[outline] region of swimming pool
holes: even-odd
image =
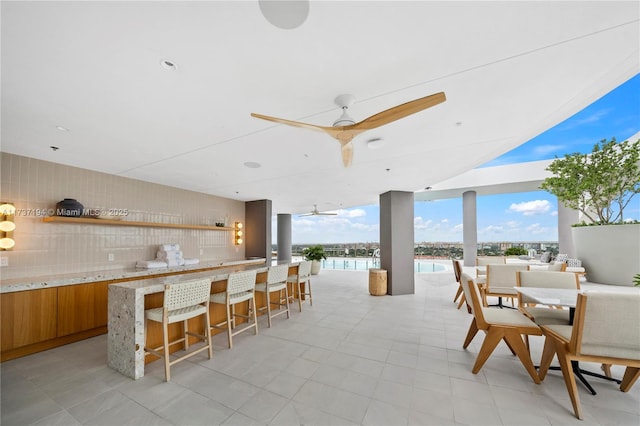
[[[322,269],[335,270],[350,270],[361,271],[380,267],[380,263],[379,259],[351,258],[329,258],[322,261]],[[414,261],[414,272],[440,272],[448,270],[447,266],[445,264],[416,259]]]

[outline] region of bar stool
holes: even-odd
[[[289,298],[287,286],[288,271],[289,265],[284,263],[283,265],[273,266],[269,267],[266,282],[256,284],[255,290],[265,294],[265,307],[258,309],[261,310],[267,310],[267,315],[268,327],[271,327],[271,319],[286,312],[287,318],[290,318],[289,303]],[[279,293],[277,302],[271,301],[271,293],[275,293]],[[271,305],[278,305],[278,312],[274,314],[271,313]],[[284,305],[287,309],[281,309]],[[282,296],[284,291],[284,299]]]
[[[170,366],[203,351],[208,351],[208,358],[212,359],[213,353],[210,335],[208,331],[210,327],[209,302],[211,283],[210,279],[207,278],[180,283],[165,285],[163,307],[154,308],[145,311],[145,355],[149,353],[164,358],[166,382],[170,381]],[[189,348],[189,336],[196,336],[206,344],[201,347],[171,361],[168,347],[184,342],[185,351]],[[148,321],[154,321],[162,324],[163,332],[163,345],[156,348],[148,348],[146,342],[148,334]],[[184,332],[182,337],[173,341],[169,341],[168,325],[179,321],[183,322]],[[204,316],[205,322],[202,334],[188,331],[188,320],[198,316]]]
[[[312,306],[311,281],[310,282],[311,270],[311,261],[303,261],[299,263],[298,269],[298,273],[294,275],[290,275],[287,280],[288,282],[293,284],[294,290],[289,297],[293,297],[294,293],[297,295],[300,313],[302,310],[303,297],[308,296],[310,305]],[[303,283],[305,286],[303,291]]]
[[[226,315],[227,320],[211,326],[211,328],[226,329],[228,333],[228,343],[230,350],[232,347],[232,336],[236,335],[244,331],[254,328],[256,336],[258,333],[258,327],[256,318],[255,301],[255,284],[257,272],[256,269],[230,273],[227,280],[226,290],[222,292],[216,293],[210,295],[210,302],[225,305]],[[248,302],[248,310],[247,315],[235,313],[235,305],[244,302]],[[246,319],[249,324],[237,330],[233,331],[236,325],[235,317],[241,317]],[[252,318],[254,323],[249,323]]]

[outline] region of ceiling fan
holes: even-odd
[[[299,215],[299,217],[308,216],[328,215],[337,215],[337,213],[323,212],[319,212],[317,208],[317,205],[314,204],[314,209],[310,212],[305,214]]]
[[[323,131],[340,142],[343,163],[346,168],[351,164],[353,155],[352,139],[364,131],[377,128],[444,102],[446,99],[444,91],[401,104],[369,117],[357,123],[346,113],[348,109],[354,102],[356,98],[352,95],[341,95],[335,98],[335,102],[342,110],[342,115],[335,121],[331,127],[298,122],[259,114],[251,113],[253,117],[291,126],[305,128],[318,131]]]

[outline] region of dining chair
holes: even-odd
[[[289,293],[289,297],[293,297],[296,296],[298,300],[299,310],[302,313],[302,305],[307,299],[307,295],[310,304],[312,307],[311,280],[311,261],[301,261],[298,266],[298,270],[296,274],[291,275],[287,278],[287,282],[292,284],[293,290]]]
[[[225,291],[211,294],[210,301],[212,303],[225,305],[226,316],[226,320],[210,327],[214,328],[226,330],[228,334],[228,345],[231,350],[232,346],[232,337],[242,332],[249,330],[253,328],[258,335],[258,328],[255,305],[255,286],[257,271],[255,269],[230,273],[228,277]],[[247,302],[247,314],[236,313],[235,308],[236,304]],[[247,319],[247,325],[236,330],[236,317]]]
[[[518,287],[554,288],[575,289],[580,289],[580,284],[579,279],[575,274],[571,273],[555,271],[529,270],[517,271],[516,282]],[[571,320],[569,309],[535,306],[536,302],[518,292],[518,309],[524,314],[530,318],[538,325],[555,324],[560,324],[569,325]]]
[[[485,307],[489,306],[487,301],[487,297],[492,296],[498,298],[498,304],[492,306],[504,307],[502,298],[517,298],[517,292],[514,287],[517,285],[516,276],[517,271],[527,270],[528,265],[524,264],[490,264],[486,266],[486,282],[482,293],[483,297],[483,303]]]
[[[255,284],[255,291],[264,293],[265,299],[265,306],[257,310],[267,310],[267,317],[268,327],[271,327],[272,318],[286,313],[288,319],[290,317],[288,288],[287,283],[289,264],[283,264],[269,267],[267,274],[266,281]],[[278,305],[278,312],[272,314],[271,305]],[[271,294],[278,293],[278,301],[272,301]]]
[[[462,347],[466,349],[480,329],[486,334],[472,370],[473,374],[477,374],[498,345],[501,340],[505,342],[513,354],[517,356],[535,383],[539,384],[540,380],[534,366],[530,355],[522,336],[535,335],[542,335],[540,328],[531,320],[518,311],[487,308],[482,306],[480,291],[473,279],[467,273],[462,273],[461,282],[466,298],[470,302],[473,315],[473,319]]]
[[[476,283],[483,285],[486,281],[486,266],[493,264],[506,264],[506,257],[502,256],[478,256],[475,261],[476,267]]]
[[[452,263],[455,277],[458,284],[458,287],[456,295],[454,298],[454,303],[460,296],[460,300],[458,303],[457,309],[460,309],[466,302],[468,314],[471,313],[471,309],[465,297],[461,282],[462,266],[461,261],[452,258]]]
[[[456,281],[459,285],[456,292],[453,302],[456,303],[459,297],[464,296],[462,287],[460,284],[460,268],[458,267],[456,259],[452,258],[451,258],[454,274]],[[459,304],[458,309],[461,308]]]
[[[164,359],[165,375],[165,380],[170,382],[170,366],[204,351],[208,351],[209,360],[213,355],[210,333],[209,299],[211,288],[211,281],[208,277],[204,279],[194,280],[185,282],[165,285],[164,290],[164,298],[162,307],[145,310],[145,355],[149,353]],[[146,343],[149,333],[149,321],[161,323],[163,333],[163,345],[155,348],[148,348]],[[183,332],[180,338],[170,341],[169,330],[169,324],[183,322]],[[200,316],[204,317],[202,333],[189,331],[188,320]],[[184,343],[184,348],[187,353],[170,361],[170,347],[180,343]],[[189,351],[189,336],[194,336],[201,340],[204,344],[194,350]]]
[[[572,363],[581,360],[585,361],[627,366],[620,385],[620,391],[628,392],[640,375],[640,293],[610,293],[593,291],[578,294],[573,325],[548,324],[541,327],[543,333],[546,337],[539,371],[540,379],[544,379],[555,354],[557,356],[574,411],[575,416],[579,419],[584,419],[573,370]]]

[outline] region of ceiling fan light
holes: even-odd
[[[343,109],[343,113],[342,114],[333,124],[334,127],[338,127],[349,126],[355,124],[355,121],[347,114],[346,109]]]

